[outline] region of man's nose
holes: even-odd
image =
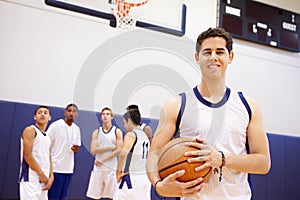
[[[211,54],[210,59],[212,60],[216,60],[217,59],[217,55],[215,51],[212,51]]]

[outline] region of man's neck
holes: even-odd
[[[220,101],[224,96],[226,92],[226,85],[222,82],[219,81],[219,82],[208,84],[202,80],[200,84],[199,84],[197,88],[202,97],[206,99],[207,100],[212,103],[216,103]]]
[[[111,129],[112,125],[112,123],[110,122],[106,122],[108,123],[103,123],[102,126],[105,131],[109,131]]]
[[[71,120],[69,120],[65,118],[64,120],[67,125],[70,126],[72,125],[73,121]]]
[[[35,125],[37,128],[43,132],[45,132],[46,128],[47,125],[42,124],[38,123],[35,124]]]
[[[132,125],[132,129],[131,132],[136,129],[140,128],[140,125],[134,125],[133,127]]]

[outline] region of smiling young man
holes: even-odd
[[[201,74],[201,80],[199,84],[190,91],[170,100],[164,105],[157,129],[153,138],[149,156],[147,162],[147,170],[148,176],[154,187],[159,194],[163,196],[176,197],[182,197],[182,199],[192,199],[203,200],[218,199],[216,200],[236,199],[251,200],[251,190],[248,181],[248,173],[261,174],[265,174],[269,171],[271,162],[270,159],[268,139],[264,130],[262,117],[260,109],[256,101],[226,86],[226,73],[228,65],[232,63],[234,56],[232,49],[233,40],[230,34],[221,28],[211,28],[199,35],[197,41],[196,48],[195,59],[200,68]],[[206,162],[194,170],[200,170],[206,167],[212,167],[214,172],[206,183],[202,183],[202,177],[185,183],[177,181],[176,178],[183,175],[185,171],[178,171],[161,180],[157,171],[157,161],[159,153],[163,146],[174,137],[178,129],[181,137],[188,137],[195,138],[195,142],[190,144],[200,150],[185,153],[186,156],[196,156],[188,160],[190,162]]]

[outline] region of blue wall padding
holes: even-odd
[[[269,200],[280,199],[299,200],[300,196],[298,180],[300,180],[299,165],[300,167],[300,137],[285,136],[276,134],[268,134],[272,163],[272,167],[268,175],[250,175],[253,192],[252,200]],[[0,126],[0,199],[19,199],[18,179],[20,160],[20,139],[23,129],[27,126],[34,123],[33,117],[34,111],[37,105],[4,101],[0,101],[0,116],[1,114]],[[94,158],[90,152],[90,144],[92,131],[101,125],[99,112],[85,111],[80,110],[78,119],[75,121],[81,127],[82,146],[76,155],[75,160],[76,165],[74,174],[71,183],[68,199],[76,200],[77,199],[87,199],[85,195],[87,189],[90,173],[93,166]],[[64,118],[64,108],[54,107],[50,107],[52,115],[51,122],[60,118]],[[123,122],[122,118],[123,112],[118,115],[115,115],[113,124],[119,127],[124,132]],[[145,118],[142,120],[149,124],[154,132],[157,126],[158,120]],[[166,198],[170,200],[175,198]],[[152,198],[153,200],[160,198]]]
[[[300,142],[300,138],[296,137],[287,137],[286,140],[286,152],[285,159],[286,163],[285,180],[285,199],[300,199],[300,191],[299,187],[300,173],[300,148],[299,146]],[[284,172],[280,172],[278,173],[282,173]]]
[[[12,184],[10,185],[11,189],[13,187],[11,194],[12,195],[9,195],[10,191],[8,187],[8,190],[4,190],[6,185],[6,179],[7,181],[10,177],[12,179],[17,175],[9,173],[11,172],[11,168],[15,168],[15,166],[9,166],[7,160],[8,162],[10,151],[9,153],[10,147],[10,143],[13,142],[11,133],[12,132],[12,128],[14,121],[13,121],[15,109],[15,103],[8,103],[0,101],[0,113],[2,117],[1,116],[0,125],[0,178],[0,197],[3,197],[4,194],[9,196],[16,197],[16,193],[17,193],[16,189],[17,183]],[[14,142],[15,150],[13,151],[18,151],[18,143]],[[16,160],[14,165],[18,165],[18,161]],[[16,183],[16,178],[15,181]]]

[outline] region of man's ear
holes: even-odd
[[[231,64],[233,60],[234,56],[234,52],[232,51],[230,51],[229,55],[229,59],[228,63]]]
[[[195,59],[198,64],[199,62],[199,55],[196,51],[195,55]]]

